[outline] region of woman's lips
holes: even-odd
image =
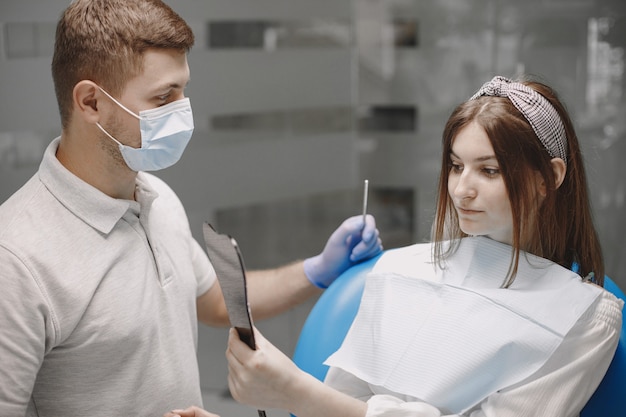
[[[481,213],[481,211],[477,210],[468,209],[460,207],[457,207],[457,211],[462,214],[467,215],[471,215]]]

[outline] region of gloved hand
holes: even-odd
[[[383,249],[373,215],[366,215],[365,225],[363,225],[363,215],[357,215],[347,219],[332,233],[325,246],[323,252],[316,256],[304,260],[304,271],[309,281],[320,288],[326,288],[343,272],[350,267],[362,261],[370,258],[380,253]]]

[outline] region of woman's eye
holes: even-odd
[[[483,168],[483,171],[487,176],[492,177],[496,176],[500,174],[500,170],[497,168]]]
[[[459,173],[462,172],[463,169],[461,165],[457,163],[450,163],[450,171],[455,173]]]

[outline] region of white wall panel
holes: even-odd
[[[201,16],[210,19],[221,19],[225,18],[248,19],[291,18],[316,18],[339,17],[349,18],[351,14],[351,0],[319,0],[313,1],[303,0],[187,0],[176,2],[169,2],[181,16],[188,20],[192,20]]]
[[[216,146],[212,145],[210,135],[206,137],[195,135],[179,164],[161,173],[180,195],[181,199],[193,207],[205,207],[208,214],[213,209],[239,206],[325,191],[349,188],[357,181],[356,158],[352,138],[347,135],[332,135],[293,140],[265,140],[257,142]]]
[[[194,108],[212,114],[221,114],[281,109],[320,107],[331,107],[341,105],[351,105],[351,55],[350,51],[329,49],[330,50],[290,50],[273,52],[247,51],[225,51],[205,53],[198,53],[191,59],[192,81],[190,92],[194,101]]]

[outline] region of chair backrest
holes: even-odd
[[[294,362],[303,370],[323,381],[329,368],[322,363],[339,348],[357,312],[364,287],[365,277],[381,255],[357,265],[344,272],[321,296],[311,311],[302,329],[293,357]],[[626,348],[626,321],[624,321],[618,347],[607,373],[596,391],[581,413],[581,417],[610,416],[625,415],[626,405]],[[605,288],[620,298],[626,300],[626,296],[610,278],[605,277]]]
[[[309,314],[302,328],[294,353],[293,360],[301,369],[323,381],[329,368],[322,363],[334,352],[339,348],[357,313],[364,287],[366,276],[381,255],[356,265],[344,272],[320,297]]]
[[[623,320],[620,338],[615,355],[601,383],[582,411],[580,417],[611,416],[626,415],[626,321]],[[625,294],[610,278],[605,276],[604,284],[604,288],[622,300],[626,300]]]

